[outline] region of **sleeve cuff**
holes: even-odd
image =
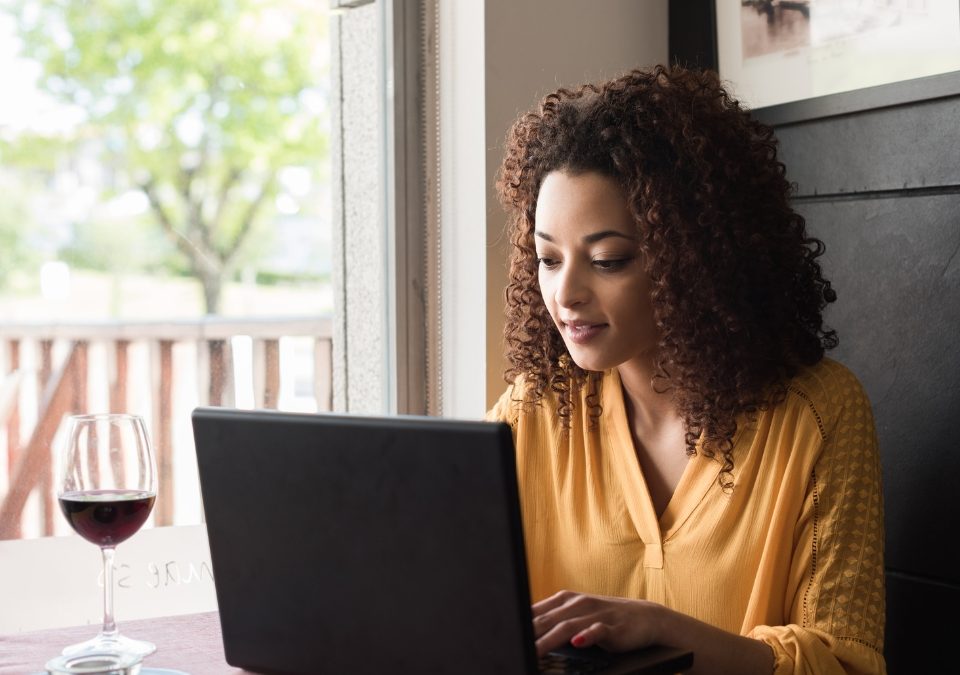
[[[828,675],[832,674],[857,675],[885,675],[886,668],[882,653],[856,640],[839,639],[820,630],[803,628],[794,624],[783,626],[757,626],[746,635],[770,646],[774,653],[774,675]]]

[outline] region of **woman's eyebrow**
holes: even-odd
[[[586,243],[594,243],[603,239],[611,237],[619,237],[632,241],[636,241],[636,237],[614,230],[604,230],[583,236],[582,241]],[[553,242],[554,238],[550,235],[539,230],[535,230],[534,236],[549,242]]]
[[[582,241],[586,243],[594,243],[603,239],[611,237],[617,237],[627,239],[631,241],[636,241],[637,237],[615,230],[605,230],[598,232],[589,234],[582,237]]]

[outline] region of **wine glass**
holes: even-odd
[[[113,606],[113,579],[115,547],[138,531],[151,512],[157,493],[157,472],[155,459],[146,435],[143,419],[137,415],[108,413],[71,416],[68,440],[60,456],[57,495],[62,512],[73,529],[84,538],[100,547],[103,559],[104,605],[103,625],[99,634],[90,640],[65,648],[62,654],[106,653],[145,656],[157,650],[152,643],[131,639],[120,635],[114,619]]]

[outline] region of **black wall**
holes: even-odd
[[[821,261],[839,296],[825,318],[838,332],[841,345],[830,355],[849,366],[862,380],[873,404],[882,458],[885,502],[887,610],[886,654],[889,673],[955,672],[952,648],[960,627],[960,396],[960,72],[943,76],[758,110],[757,116],[775,127],[789,179],[796,183],[794,206],[806,218],[809,231],[827,244]],[[700,24],[712,18],[712,0],[671,0],[671,61],[710,61],[701,55],[715,44]],[[694,14],[692,33],[678,16]]]
[[[885,504],[887,588],[886,654],[890,673],[950,672],[947,650],[960,624],[960,485],[953,485],[960,474],[957,427],[960,417],[960,96],[945,98],[784,125],[776,128],[789,178],[797,184],[794,206],[806,218],[810,232],[824,241],[828,249],[821,261],[839,296],[825,318],[838,331],[841,343],[832,356],[848,365],[862,380],[873,404],[882,457]]]

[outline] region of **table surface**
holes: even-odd
[[[163,668],[183,671],[192,675],[235,674],[248,672],[228,665],[225,661],[218,612],[210,612],[126,622],[119,625],[121,633],[131,638],[148,640],[157,645],[157,651],[144,660],[143,669]],[[81,626],[5,635],[0,635],[0,675],[25,675],[45,672],[44,664],[59,654],[63,647],[91,638],[98,632],[98,626]]]
[[[157,645],[157,651],[143,660],[143,675],[148,675],[150,669],[166,669],[183,672],[189,675],[242,674],[248,671],[228,665],[224,659],[223,644],[218,611],[131,621],[119,626],[121,634],[136,639],[148,640]],[[84,626],[0,635],[0,675],[42,675],[46,673],[45,664],[60,653],[64,646],[80,642],[95,636],[99,626]]]

